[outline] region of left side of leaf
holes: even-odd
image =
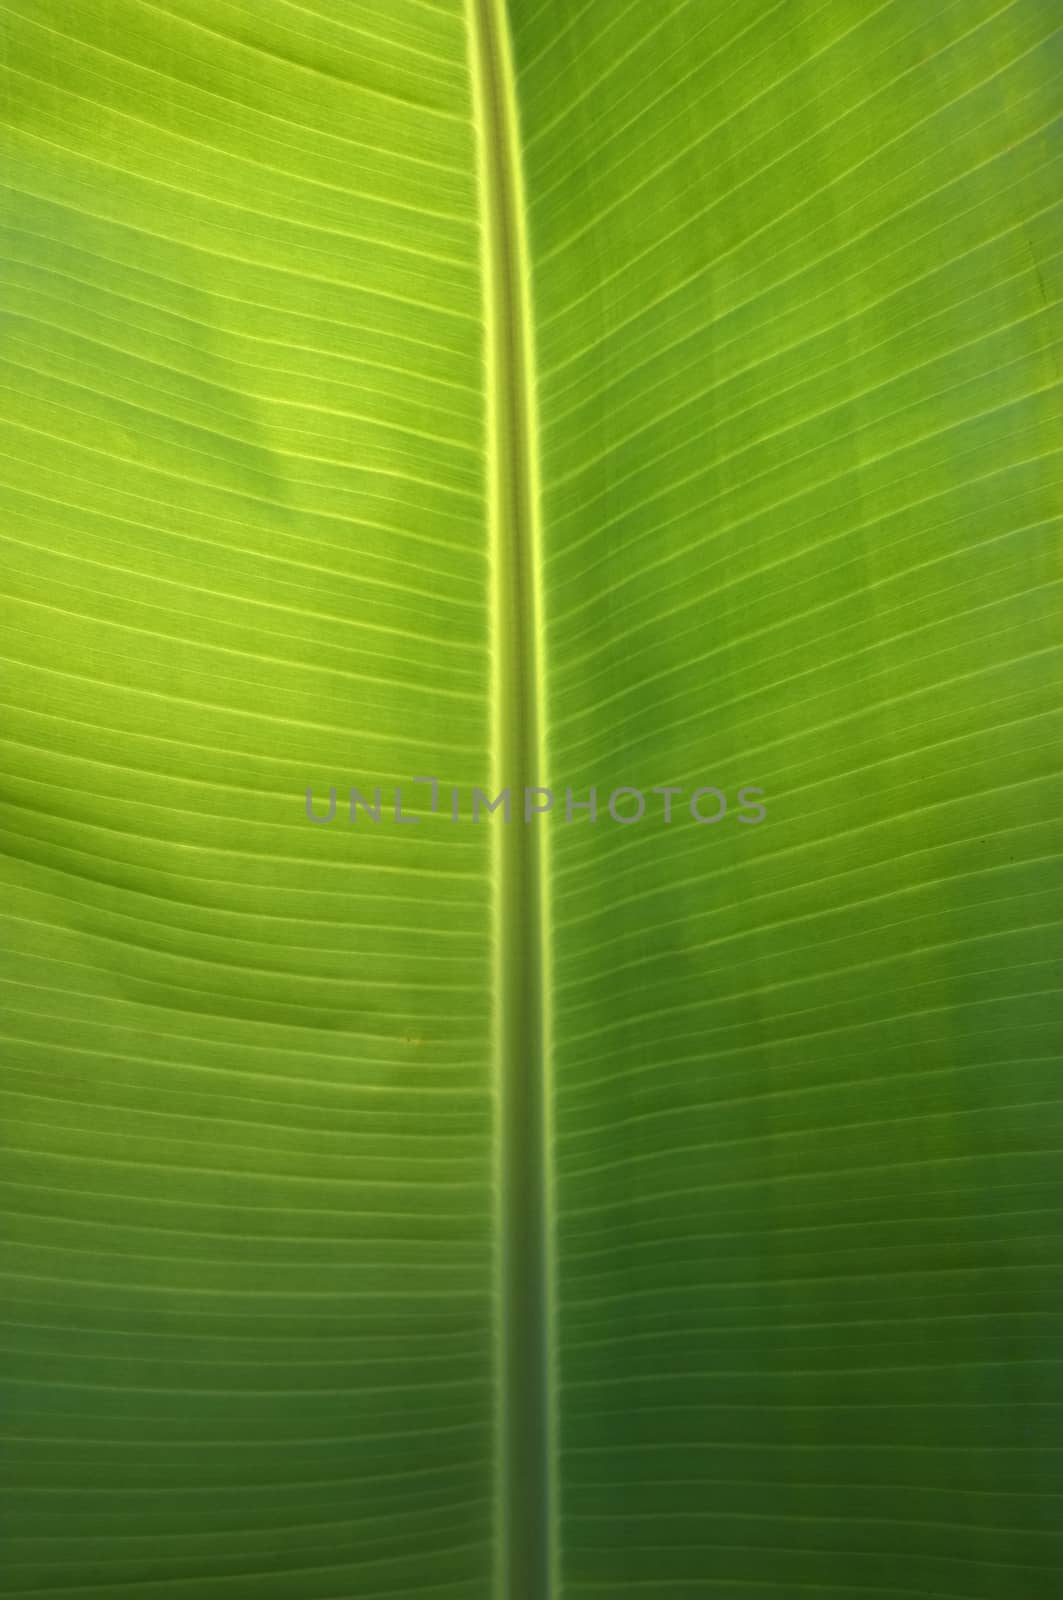
[[[487,837],[431,817],[419,774],[471,785],[487,774],[488,618],[483,529],[481,326],[475,179],[462,7],[407,0],[245,6],[222,0],[13,0],[5,8],[1,500],[6,583],[3,682],[4,1298],[0,1343],[9,1392],[7,1593],[300,1600],[339,1595],[478,1599],[489,1590],[492,1550],[490,876]],[[383,790],[383,819],[347,821],[349,787]],[[397,784],[420,825],[397,825],[387,806]],[[324,817],[335,785],[337,814],[327,827],[305,820],[306,788]]]

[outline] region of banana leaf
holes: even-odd
[[[735,1600],[1051,1600],[1059,1574],[1060,574],[1063,14],[1051,0],[3,0],[0,532],[3,548],[2,794],[4,1574],[10,1600]]]

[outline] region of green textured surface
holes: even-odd
[[[1054,0],[738,0],[484,0],[124,0],[4,0],[0,533],[2,546],[3,1149],[4,1595],[194,1600],[549,1600],[572,1597],[1051,1600],[1059,1588],[1059,611],[1062,12]],[[665,822],[656,796],[638,826],[553,820],[541,859],[518,828],[309,826],[304,789],[396,787],[423,773],[464,787],[534,771],[562,791],[763,786],[766,824]],[[542,1334],[560,1439],[555,1472],[523,1489],[504,1439]],[[523,185],[475,95],[491,18],[512,44]],[[545,1087],[553,1140],[549,1169],[529,1126],[525,1175],[508,1193],[498,1158]],[[519,644],[506,655],[506,544],[523,573]],[[522,1582],[499,1548],[540,1528],[544,1561]],[[530,289],[528,370],[498,343]],[[519,1303],[529,1316],[508,1367],[501,1327]],[[545,1203],[556,1281],[538,1277]],[[523,251],[498,193],[524,205]],[[540,1006],[553,1050],[537,1083]],[[511,1096],[518,1056],[531,1100]]]
[[[30,1],[7,9],[3,521],[9,587],[4,678],[7,1000],[4,1361],[10,1386],[7,1590],[297,1600],[340,1595],[486,1595],[493,1565],[490,839],[470,831],[307,825],[304,788],[393,786],[422,773],[480,782],[488,762],[488,603],[483,523],[481,300],[476,183],[463,17],[411,3],[327,7],[97,4]]]
[[[557,1165],[566,1593],[786,1600],[812,1589],[854,1600],[922,1595],[1048,1600],[1058,1582],[1059,1390],[1051,1311],[1058,1308],[1059,810],[1059,351],[1061,10],[1051,3],[672,5],[580,11],[556,4],[516,28],[538,315],[551,762],[570,784],[764,785],[766,824],[583,826],[555,834]]]

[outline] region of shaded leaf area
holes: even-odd
[[[490,865],[479,835],[343,820],[346,786],[393,788],[422,773],[479,783],[487,771],[489,678],[478,206],[462,9],[407,0],[329,4],[18,0],[4,7],[3,420],[0,473],[6,591],[3,686],[4,1150],[5,1593],[309,1600],[315,1596],[487,1595],[493,1558]],[[303,816],[308,784],[324,814],[330,785],[340,789],[336,822],[316,829]]]
[[[888,1600],[916,1594],[996,1600],[1055,1593],[1059,1432],[1053,1177],[1059,1161],[1058,593],[1060,256],[1059,12],[1034,0],[923,4],[571,6],[551,1],[514,13],[528,188],[540,383],[549,743],[553,776],[580,800],[625,784],[647,791],[647,817],[632,826],[583,819],[554,833],[552,881],[564,1594],[781,1599],[811,1591]],[[717,786],[731,803],[720,822],[699,827],[680,797],[668,826],[651,785]],[[763,786],[766,821],[742,825],[734,802],[742,785]]]

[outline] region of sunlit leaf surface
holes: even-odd
[[[1059,933],[1060,96],[1063,12],[1050,0],[243,0],[3,0],[0,508],[3,551],[3,1292],[5,1596],[115,1600],[796,1600],[1053,1600],[1058,1580]],[[514,821],[470,819],[470,793],[514,785]],[[524,826],[520,788],[552,786],[554,812]],[[638,822],[615,821],[608,800],[622,786],[646,799]],[[382,815],[348,820],[352,784]]]

